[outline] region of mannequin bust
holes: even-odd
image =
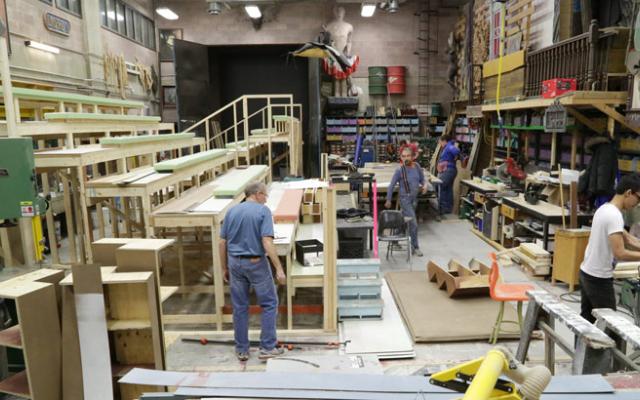
[[[353,26],[344,20],[345,12],[345,8],[337,6],[333,8],[334,19],[322,28],[329,33],[332,41],[331,46],[347,57],[351,57],[352,46]],[[345,78],[334,78],[334,96],[347,96],[348,90],[352,85],[349,77]]]

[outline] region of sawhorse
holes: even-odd
[[[611,309],[594,309],[592,315],[597,319],[596,326],[615,341],[616,347],[611,349],[614,359],[612,370],[617,371],[623,369],[625,365],[636,371],[640,371],[640,366],[637,360],[640,355],[640,338],[640,327],[634,324],[634,322],[622,316]],[[629,345],[636,351],[630,355],[627,355],[627,346]]]
[[[611,349],[615,347],[615,342],[603,332],[566,305],[562,303],[553,295],[545,291],[531,291],[527,293],[529,299],[524,325],[516,355],[516,359],[524,364],[526,358],[533,331],[540,328],[544,333],[545,364],[554,374],[555,354],[555,343],[572,357],[572,374],[577,375],[609,372],[611,361]],[[575,348],[560,337],[554,329],[555,321],[559,321],[572,331],[576,335]]]

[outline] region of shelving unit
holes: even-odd
[[[157,288],[153,272],[116,272],[115,267],[101,267],[101,273],[111,357],[111,371],[114,382],[133,368],[137,367],[161,370],[165,370],[165,352],[162,325],[160,320]],[[118,389],[120,399],[128,399],[137,398],[144,392],[162,391],[162,388],[150,386],[119,384]],[[73,290],[73,275],[68,275],[61,283],[65,290]],[[65,348],[65,352],[80,351],[72,346]]]
[[[416,116],[401,116],[396,118],[388,117],[365,118],[362,114],[361,116],[344,117],[334,116],[324,118],[324,127],[326,146],[328,152],[335,154],[340,154],[343,150],[350,154],[355,154],[356,136],[360,133],[365,135],[364,143],[366,147],[368,141],[371,145],[378,140],[377,159],[366,160],[379,162],[384,161],[385,149],[386,144],[395,139],[396,131],[398,135],[398,140],[410,140],[420,132],[420,119]]]
[[[25,369],[10,376],[0,382],[0,392],[24,398],[39,400],[59,400],[61,392],[61,377],[60,373],[61,355],[61,333],[56,290],[53,284],[25,279],[16,278],[2,283],[0,287],[0,298],[15,305],[17,319],[16,324],[0,331],[0,345],[21,351],[24,359]]]

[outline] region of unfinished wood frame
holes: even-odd
[[[337,307],[338,303],[337,286],[337,252],[336,203],[336,190],[331,186],[323,191],[322,214],[324,234],[323,252],[324,258],[324,274],[323,297],[324,316],[323,321],[323,329],[326,331],[337,331]]]
[[[26,369],[9,377],[0,382],[0,393],[5,393],[27,398],[56,400],[61,399],[61,335],[58,303],[56,294],[55,281],[61,278],[61,271],[44,270],[44,271],[3,282],[0,286],[0,298],[15,302],[18,319],[17,324],[0,331],[0,346],[10,347],[22,351]],[[37,280],[52,280],[54,284],[42,282]]]
[[[244,193],[242,192],[232,199],[223,199],[219,207],[214,211],[198,211],[194,206],[212,198],[214,189],[210,184],[190,189],[183,197],[171,201],[154,211],[151,218],[154,228],[167,230],[180,229],[193,229],[202,228],[210,230],[211,240],[212,264],[210,273],[213,279],[213,288],[209,285],[199,285],[195,287],[186,285],[184,276],[182,255],[183,247],[180,235],[175,246],[179,253],[179,264],[181,281],[177,292],[188,293],[197,290],[211,293],[213,291],[215,299],[215,312],[204,314],[183,314],[177,315],[163,314],[163,322],[169,324],[188,324],[215,323],[218,330],[222,329],[223,322],[231,322],[230,316],[223,315],[223,309],[225,302],[223,280],[217,238],[219,234],[222,221],[226,213],[232,206],[241,202],[244,198]],[[270,172],[267,168],[264,173],[257,177],[256,181],[270,180]]]
[[[54,264],[63,263],[70,264],[80,262],[92,262],[91,248],[87,245],[93,241],[93,226],[91,217],[91,208],[96,208],[99,233],[103,234],[105,230],[105,221],[102,215],[102,207],[106,204],[104,199],[92,199],[92,192],[86,188],[87,172],[90,167],[94,177],[99,176],[102,169],[107,175],[116,172],[125,173],[127,169],[127,159],[134,157],[153,155],[149,160],[152,164],[157,153],[165,151],[179,151],[183,148],[190,148],[193,153],[196,146],[202,148],[203,140],[195,138],[187,138],[161,142],[153,142],[117,147],[103,147],[99,145],[84,146],[72,149],[49,150],[45,149],[34,154],[37,173],[42,173],[43,181],[56,176],[63,186],[62,192],[70,246],[70,260],[63,261],[58,258],[53,260]],[[57,247],[57,241],[55,236],[51,234],[55,229],[53,218],[46,217],[47,227],[50,237],[50,244],[52,248]],[[117,222],[120,218],[117,214],[117,210],[112,209],[111,219],[114,223],[112,227],[114,235],[118,236],[120,230]]]
[[[465,266],[452,258],[445,269],[430,260],[427,265],[427,277],[430,282],[436,282],[439,289],[446,290],[450,298],[469,296],[485,296],[489,294],[489,278],[490,268],[477,260],[472,260],[469,267]]]
[[[226,165],[231,159],[230,154],[206,161],[171,172],[155,172],[152,167],[145,167],[135,171],[118,175],[113,175],[92,180],[87,182],[88,194],[89,199],[113,199],[120,198],[124,203],[125,208],[124,217],[128,236],[131,236],[131,224],[143,227],[142,237],[152,237],[154,233],[150,220],[150,216],[154,208],[162,204],[166,197],[158,195],[161,193],[169,195],[172,191],[174,197],[179,198],[182,192],[184,182],[189,181],[197,187],[201,185],[207,176],[214,177],[218,170],[226,169]],[[140,204],[140,222],[137,215],[131,215],[127,209],[128,201],[136,202],[139,198]],[[161,199],[154,202],[153,199]],[[204,174],[204,179],[200,177]]]
[[[153,272],[117,272],[115,267],[100,267],[101,282],[96,282],[102,288],[105,307],[106,325],[112,348],[107,356],[111,358],[111,378],[113,382],[134,367],[141,367],[160,370],[165,370],[165,351],[162,326],[159,313],[159,301],[154,274]],[[65,374],[64,385],[65,398],[83,398],[70,396],[79,396],[83,386],[79,372],[82,367],[79,357],[79,347],[77,327],[78,321],[74,318],[76,305],[73,293],[83,290],[74,283],[73,275],[70,275],[62,281],[65,304],[63,329],[67,332],[65,336],[63,369]],[[122,398],[137,398],[143,391],[163,391],[160,387],[144,387],[123,385],[118,386]],[[80,266],[80,268],[90,268],[96,266]]]
[[[240,165],[241,156],[250,164],[252,148],[257,145],[266,144],[267,160],[270,170],[278,162],[288,156],[289,161],[289,173],[296,176],[302,174],[302,123],[303,119],[302,108],[301,104],[293,104],[293,95],[264,94],[266,95],[244,95],[227,104],[188,128],[183,132],[190,132],[204,125],[207,150],[219,143],[219,138],[226,139],[230,134],[234,142],[238,143],[242,140],[246,141],[246,146],[236,149],[236,165]],[[226,113],[232,118],[231,126],[211,135],[210,126]],[[250,134],[249,124],[257,122],[263,128],[267,130],[266,134],[254,135]],[[273,155],[273,145],[279,143],[285,144],[289,147],[287,152],[275,157]],[[285,119],[281,121],[273,121],[274,110],[284,110]],[[254,104],[266,104],[253,113],[249,113],[250,102]]]

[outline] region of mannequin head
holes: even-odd
[[[345,15],[345,11],[344,7],[339,6],[335,6],[333,9],[333,13],[336,20],[343,20]]]

